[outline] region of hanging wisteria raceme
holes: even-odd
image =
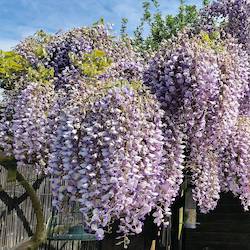
[[[199,203],[201,210],[204,211],[215,208],[210,201],[218,198],[219,189],[217,184],[213,192],[206,192],[205,187],[209,189],[210,185],[209,180],[203,177],[213,168],[212,178],[216,178],[217,171],[217,164],[206,156],[209,150],[205,147],[200,147],[206,140],[208,144],[211,142],[207,136],[207,123],[212,123],[216,115],[211,107],[218,98],[219,92],[219,69],[215,53],[210,49],[206,49],[204,44],[201,46],[198,41],[191,41],[188,37],[184,37],[181,42],[176,44],[171,48],[167,48],[167,45],[161,49],[149,65],[148,71],[146,71],[144,79],[145,84],[151,87],[152,91],[155,92],[165,111],[165,116],[169,118],[172,122],[176,131],[180,130],[188,138],[184,138],[188,141],[190,151],[189,160],[187,164],[192,170],[196,188],[194,192],[195,198]],[[203,194],[195,192],[197,190]],[[203,158],[201,161],[199,157]]]
[[[185,154],[185,137],[183,133],[177,128],[169,118],[165,116],[163,119],[163,125],[164,147],[165,154],[164,163],[164,170],[161,177],[162,179],[162,183],[159,187],[158,193],[159,191],[158,202],[159,206],[156,207],[156,210],[153,216],[157,215],[163,218],[164,214],[161,209],[166,213],[171,205],[179,194],[180,187],[183,181],[184,176],[183,174]],[[160,225],[161,221],[156,217],[154,222]]]
[[[225,180],[224,185],[224,190],[233,192],[234,195],[239,197],[243,206],[245,210],[249,210],[250,204],[250,171],[249,167],[250,159],[250,116],[240,116],[236,127],[232,137],[230,139],[229,145],[223,153],[222,158],[222,166]]]
[[[249,210],[250,204],[249,176],[250,153],[249,138],[249,131],[250,125],[249,121],[250,113],[250,81],[248,80],[248,85],[242,93],[243,97],[239,104],[239,115],[237,118],[237,124],[233,129],[227,145],[221,155],[220,177],[221,185],[223,191],[232,191],[234,195],[239,197],[243,206],[245,210]],[[248,73],[248,79],[250,74],[249,69],[249,63],[243,64],[244,60],[239,60],[236,56],[236,61],[242,63],[242,70],[245,70],[245,72],[237,72],[235,73],[246,75],[246,77]]]
[[[10,93],[7,98],[3,99],[5,100],[5,104],[1,107],[1,111],[0,130],[0,146],[1,150],[5,150],[4,151],[7,156],[11,156],[13,151],[13,130],[12,130],[14,109],[14,104],[16,100]]]
[[[201,212],[205,213],[215,208],[219,197],[220,188],[219,184],[218,169],[218,163],[216,153],[214,152],[220,143],[220,136],[216,127],[218,124],[218,103],[220,91],[219,79],[220,73],[216,53],[211,48],[203,48],[199,46],[194,48],[194,66],[193,73],[196,77],[192,84],[192,89],[190,93],[191,99],[187,102],[185,102],[185,111],[191,119],[186,120],[188,121],[190,127],[187,131],[189,153],[186,167],[191,169],[192,175],[192,181],[195,186],[193,190],[194,199],[196,200]],[[202,45],[206,47],[206,43]]]
[[[249,86],[248,90],[247,90],[245,95],[241,102],[240,107],[240,113],[241,115],[245,115],[250,116],[250,83]]]
[[[40,83],[30,83],[21,93],[18,97],[14,107],[13,122],[12,126],[13,136],[13,154],[18,164],[23,165],[29,163],[33,163],[38,171],[43,171],[47,164],[47,160],[49,152],[49,146],[48,142],[49,136],[48,130],[49,132],[48,121],[47,116],[50,109],[53,104],[53,99],[54,95],[53,90],[53,86],[49,85],[44,85]]]
[[[49,170],[53,176],[54,205],[60,208],[64,199],[70,199],[70,202],[78,201],[84,218],[83,222],[90,231],[95,231],[99,239],[103,238],[104,234],[103,228],[116,219],[120,219],[119,231],[124,236],[142,231],[143,221],[146,215],[155,208],[158,210],[154,213],[156,223],[160,225],[164,219],[165,215],[169,213],[169,207],[177,194],[179,184],[174,175],[182,175],[181,171],[176,173],[175,167],[183,162],[180,156],[179,161],[175,162],[174,154],[169,161],[168,154],[164,154],[164,139],[162,129],[162,113],[155,99],[144,93],[138,93],[128,86],[109,90],[106,95],[89,104],[84,97],[81,101],[80,109],[73,106],[61,114],[58,129],[54,138]],[[167,161],[173,164],[168,166],[163,165]],[[65,182],[64,188],[57,184]]]
[[[216,111],[217,113],[217,125],[214,131],[219,131],[217,135],[219,140],[220,149],[222,152],[228,143],[228,139],[230,136],[238,120],[238,117],[242,109],[241,107],[243,102],[244,96],[248,93],[250,72],[249,63],[249,59],[248,55],[245,50],[242,49],[241,45],[237,45],[236,41],[233,39],[229,39],[223,44],[224,48],[218,57],[218,63],[220,70],[220,93],[219,100]]]
[[[225,135],[221,137],[222,146],[220,148],[220,161],[219,176],[222,190],[227,191],[231,190],[236,195],[240,195],[243,205],[246,210],[249,205],[248,200],[249,191],[246,184],[242,183],[247,177],[248,167],[250,163],[247,157],[239,163],[235,159],[238,151],[244,151],[247,156],[247,143],[244,138],[241,144],[237,143],[240,136],[248,139],[247,135],[244,136],[238,132],[242,118],[239,118],[239,114],[244,116],[248,116],[250,111],[249,106],[249,58],[246,54],[250,52],[249,42],[250,36],[250,24],[249,20],[250,6],[249,1],[241,0],[236,0],[224,1],[215,1],[201,12],[202,29],[208,30],[212,33],[219,30],[222,37],[229,37],[229,34],[237,39],[243,46],[239,45],[236,41],[230,38],[223,43],[227,47],[228,55],[220,56],[218,59],[222,73],[222,86],[223,91],[221,95],[221,110],[220,121],[217,126],[221,128],[221,136],[226,129],[231,136]],[[241,179],[241,184],[236,185],[236,180]],[[217,25],[223,21],[225,22],[223,26]],[[242,81],[246,82],[243,87]],[[242,171],[238,170],[242,167]],[[244,186],[244,192],[242,188]]]
[[[47,160],[49,151],[49,129],[47,117],[49,111],[53,104],[54,96],[53,86],[40,83],[29,83],[25,89],[21,91],[19,95],[10,91],[8,93],[8,99],[6,99],[7,104],[2,111],[1,115],[0,136],[0,146],[6,155],[10,156],[14,156],[18,163],[18,164],[23,165],[30,163],[35,164],[36,169],[39,171],[43,171],[47,164]]]
[[[245,94],[243,98],[240,103],[240,115],[247,116],[249,117],[250,115],[250,70],[249,68],[250,62],[249,60],[248,68],[245,69],[248,69],[248,73],[249,77],[248,85],[246,89]],[[248,59],[250,59],[249,56]]]
[[[230,39],[225,42],[228,51],[223,53],[218,59],[221,71],[221,86],[222,88],[220,96],[220,103],[219,107],[220,113],[217,125],[217,131],[220,130],[220,147],[218,147],[217,155],[219,155],[219,174],[220,184],[222,191],[229,191],[228,186],[228,178],[224,177],[228,175],[228,168],[224,164],[225,152],[228,152],[230,145],[232,145],[232,139],[236,136],[234,131],[238,130],[237,124],[239,123],[239,115],[246,115],[250,111],[248,98],[249,92],[249,78],[250,74],[249,67],[249,58],[244,50],[242,50],[241,46],[236,44],[234,40]],[[245,161],[245,167],[246,169],[250,162]],[[234,175],[237,173],[233,172],[230,174]],[[227,130],[227,134],[223,132]],[[229,171],[233,171],[232,167]]]
[[[229,137],[236,124],[240,110],[240,103],[248,87],[249,71],[248,56],[246,52],[232,39],[225,42],[213,40],[205,33],[201,33],[199,37],[191,38],[185,35],[181,36],[174,44],[170,45],[170,43],[163,44],[161,48],[152,59],[144,75],[144,82],[158,98],[162,107],[165,111],[165,116],[169,118],[175,126],[175,128],[179,128],[186,136],[187,156],[186,168],[191,170],[193,183],[195,187],[193,191],[194,195],[202,212],[207,212],[215,208],[219,197],[220,187],[219,182],[220,178],[219,159],[220,154],[227,145]]]

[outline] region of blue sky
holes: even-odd
[[[56,32],[59,30],[67,30],[73,27],[77,27],[85,25],[89,25],[96,21],[101,17],[104,17],[105,21],[114,24],[114,31],[118,33],[120,28],[120,21],[122,17],[126,17],[129,19],[128,26],[128,30],[131,34],[137,25],[142,14],[142,4],[143,0],[0,0],[0,49],[7,50],[16,45],[19,41],[41,29],[43,29],[48,32]],[[179,1],[177,0],[160,0],[162,14],[176,13],[178,9]],[[202,0],[186,0],[186,3],[201,5]]]

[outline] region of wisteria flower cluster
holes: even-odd
[[[21,93],[18,97],[16,103],[15,103],[12,128],[13,134],[13,153],[19,165],[23,165],[29,163],[35,164],[38,171],[45,169],[48,161],[49,145],[48,145],[50,136],[48,132],[49,131],[48,114],[50,110],[53,103],[54,94],[52,86],[48,85],[42,85],[38,83],[30,83]]]
[[[172,122],[165,119],[157,99],[140,83],[143,67],[142,61],[127,42],[114,41],[104,28],[99,26],[92,28],[77,29],[51,37],[41,33],[22,42],[16,49],[17,53],[25,59],[30,66],[22,70],[22,75],[11,90],[7,91],[9,103],[3,113],[0,132],[1,146],[5,152],[14,156],[19,166],[32,163],[37,171],[44,172],[51,176],[53,204],[58,210],[78,206],[83,216],[83,226],[91,232],[95,232],[98,239],[103,239],[105,228],[116,220],[120,220],[119,231],[124,237],[124,243],[128,242],[127,235],[141,233],[146,214],[153,213],[155,223],[159,226],[170,212],[170,207],[178,193],[183,177],[182,171],[184,158],[183,132],[174,130]]]
[[[219,30],[223,36],[227,35],[229,34],[238,39],[240,43],[245,45],[249,50],[250,28],[249,14],[250,12],[250,4],[248,0],[216,0],[209,5],[201,11],[200,16],[200,23],[201,29],[209,31]]]
[[[60,209],[65,198],[70,198],[69,202],[80,202],[80,209],[84,216],[84,224],[88,229],[96,232],[98,238],[102,240],[104,233],[103,229],[114,220],[120,220],[119,231],[125,235],[142,232],[143,221],[148,213],[154,210],[155,222],[159,225],[164,221],[164,216],[170,212],[170,208],[173,198],[177,195],[180,182],[179,178],[182,174],[180,167],[182,163],[182,150],[176,142],[178,151],[171,156],[167,154],[171,150],[165,151],[165,138],[163,133],[162,112],[156,100],[147,93],[139,93],[143,90],[135,91],[129,85],[125,87],[116,87],[109,90],[105,96],[96,97],[92,103],[83,98],[79,99],[80,103],[64,110],[59,117],[57,129],[53,141],[49,164],[49,171],[53,174],[52,185],[54,198],[54,205]],[[165,130],[166,134],[170,140],[174,141],[172,131]],[[64,181],[65,185],[61,186]]]
[[[101,51],[106,54],[109,59],[112,63],[105,73],[96,75],[100,78],[116,80],[120,79],[135,80],[140,80],[142,70],[143,62],[137,54],[133,50],[129,41],[115,40],[105,25],[98,25],[90,28],[85,27],[74,29],[64,33],[60,33],[54,36],[48,35],[42,32],[38,32],[35,36],[28,38],[17,46],[16,51],[26,59],[34,67],[38,67],[41,63],[48,68],[53,68],[54,72],[54,83],[56,87],[63,87],[65,78],[68,74],[68,72],[75,74],[80,74],[83,78],[85,75],[74,62],[73,57],[80,63],[86,55],[96,50]]]
[[[239,197],[243,206],[245,210],[249,210],[250,204],[250,173],[249,169],[250,155],[250,116],[239,116],[238,122],[230,139],[230,141],[227,147],[223,153],[222,158],[221,164],[224,175],[222,180],[224,184],[224,191],[231,191],[235,195]]]
[[[144,82],[157,97],[161,105],[165,112],[165,116],[172,121],[175,130],[180,130],[186,137],[186,169],[191,171],[194,187],[193,191],[194,197],[203,213],[215,209],[219,197],[220,189],[220,156],[224,149],[228,147],[229,140],[232,135],[239,118],[241,102],[248,89],[249,79],[249,68],[248,55],[235,40],[231,39],[219,43],[211,39],[207,33],[201,33],[200,36],[191,38],[184,34],[171,44],[169,42],[162,44],[161,48],[151,60],[147,69],[144,74]]]
[[[38,166],[43,165],[44,168],[47,164],[47,157],[48,149],[45,150],[45,145],[49,145],[49,139],[56,116],[56,108],[59,104],[65,102],[70,93],[82,91],[80,88],[82,82],[90,77],[95,78],[99,78],[102,82],[108,81],[127,80],[136,81],[141,79],[142,61],[133,50],[129,42],[123,42],[112,38],[107,28],[103,25],[98,25],[90,28],[84,28],[74,29],[65,33],[54,35],[48,35],[41,31],[23,41],[16,47],[15,52],[6,52],[6,57],[2,60],[10,60],[5,64],[1,64],[2,70],[7,73],[12,72],[16,74],[15,79],[12,84],[6,91],[7,99],[6,109],[2,112],[0,138],[0,145],[5,151],[8,154],[14,153],[15,158],[23,165],[23,160],[30,163],[34,163],[34,159],[39,160],[40,163],[35,162]],[[20,62],[17,73],[14,72],[16,65]],[[80,68],[82,64],[87,71]],[[103,70],[96,72],[96,68]],[[9,68],[4,65],[10,65]]]
[[[67,32],[54,35],[48,35],[41,31],[20,43],[12,52],[0,53],[0,84],[5,88],[6,104],[1,114],[0,129],[0,146],[6,154],[15,157],[18,165],[33,164],[37,171],[46,173],[51,179],[53,206],[59,210],[78,208],[82,215],[84,228],[90,232],[95,232],[98,239],[103,239],[105,231],[114,221],[119,221],[119,231],[124,237],[125,247],[128,242],[127,236],[140,233],[146,216],[151,212],[158,227],[170,213],[172,204],[178,195],[185,173],[190,172],[192,176],[193,195],[201,211],[206,213],[215,208],[221,191],[230,191],[240,198],[245,210],[250,207],[250,122],[250,74],[248,38],[249,34],[248,6],[246,0],[218,0],[201,11],[199,27],[183,32],[171,40],[163,42],[156,53],[150,56],[148,61],[142,59],[135,51],[128,40],[115,39],[104,25],[74,29]],[[215,20],[219,15],[226,19],[220,24],[217,30]],[[11,72],[13,79],[5,78]],[[221,36],[215,33],[219,30]]]

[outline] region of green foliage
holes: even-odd
[[[98,21],[94,22],[93,25],[94,27],[100,25],[104,25],[105,23],[105,21],[103,17],[101,17]]]
[[[27,77],[29,81],[37,82],[41,82],[46,83],[54,77],[54,68],[47,68],[42,64],[41,64],[35,69],[31,67],[28,68]]]
[[[0,50],[0,79],[1,87],[7,89],[11,89],[13,82],[19,78],[20,76],[26,72],[29,65],[29,63],[23,57],[19,55],[14,51],[7,51],[7,52]]]
[[[168,15],[164,16],[159,9],[160,6],[158,0],[148,0],[143,2],[143,8],[144,12],[139,25],[136,29],[134,33],[134,43],[135,47],[139,49],[143,54],[143,51],[153,50],[157,50],[160,44],[164,40],[169,39],[174,36],[176,36],[178,32],[184,29],[185,27],[193,25],[197,19],[198,15],[198,11],[196,5],[186,5],[184,0],[180,0],[180,5],[178,14],[174,15]],[[147,24],[149,28],[149,36],[143,37],[144,30]],[[154,14],[152,8],[155,8]]]
[[[203,45],[209,47],[213,49],[217,52],[220,52],[224,50],[223,44],[221,42],[220,37],[220,33],[218,32],[210,32],[212,33],[201,32],[200,34],[200,38]]]
[[[150,22],[151,20],[150,4],[150,2],[148,1],[144,1],[143,4],[144,13],[143,14],[143,18],[144,22]]]
[[[133,81],[129,82],[125,80],[124,81],[120,80],[121,81],[116,81],[106,82],[104,86],[106,87],[101,86],[103,87],[100,88],[107,90],[112,89],[117,87],[119,88],[126,87],[126,86],[133,89],[133,90],[137,91],[141,90],[145,90],[146,88],[141,81]],[[104,93],[106,93],[105,91]]]
[[[5,89],[9,90],[14,88],[14,83],[22,77],[28,80],[33,81],[46,82],[50,80],[54,75],[54,68],[47,68],[41,64],[34,68],[31,66],[27,60],[14,51],[0,51],[0,86]],[[45,56],[45,52],[42,47],[38,47],[36,51],[41,58]]]
[[[47,56],[47,52],[45,48],[46,44],[50,42],[52,38],[53,37],[42,30],[38,30],[32,37],[28,37],[25,41],[27,47],[40,59],[42,59],[46,57]]]
[[[126,18],[122,18],[121,25],[120,34],[122,38],[128,37],[127,36],[127,32],[126,34],[128,19]]]
[[[50,40],[51,42],[52,36],[48,34],[42,30],[38,30],[40,31],[37,31],[33,37],[35,41],[39,44],[45,44],[49,42]]]
[[[34,48],[34,52],[36,56],[40,59],[45,58],[47,56],[47,52],[44,46],[39,44]]]
[[[52,38],[53,37],[42,30],[40,30],[35,33],[34,37],[32,37],[33,41],[31,43],[31,47],[35,55],[40,59],[42,59],[46,57],[47,56],[47,52],[45,48],[45,45],[49,42],[50,42]]]
[[[203,5],[205,6],[209,5],[210,1],[211,0],[203,0]]]
[[[73,64],[81,69],[82,73],[88,77],[94,77],[103,73],[104,73],[107,68],[111,65],[112,61],[111,59],[106,56],[106,53],[100,50],[95,49],[90,53],[85,53],[79,61],[79,58],[73,53],[69,53],[69,56]]]

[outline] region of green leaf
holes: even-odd
[[[179,11],[176,15],[168,15],[164,16],[159,10],[159,2],[155,0],[151,0],[155,9],[154,11],[150,5],[150,1],[143,1],[143,8],[144,12],[142,17],[141,22],[134,32],[133,45],[143,54],[149,50],[157,50],[162,41],[176,36],[179,31],[183,30],[186,26],[190,26],[194,24],[198,17],[198,11],[196,5],[187,5],[184,0],[180,0],[180,4]],[[149,25],[150,31],[149,33],[145,38],[143,33],[144,31],[145,25]]]
[[[41,82],[44,83],[48,83],[54,76],[54,68],[47,68],[42,64],[41,64],[35,69],[31,67],[28,68],[27,76],[28,80],[33,81]]]
[[[203,0],[203,5],[205,6],[209,5],[210,1],[211,0]]]
[[[106,53],[104,51],[98,50],[94,50],[93,55],[95,57],[105,57]]]
[[[43,47],[45,46],[39,45],[38,45],[36,49],[34,51],[35,55],[39,58],[41,59],[47,56],[47,53],[45,48]]]
[[[93,25],[94,27],[100,25],[104,25],[105,23],[105,21],[103,17],[101,17],[98,21],[94,22]]]
[[[0,73],[1,87],[8,89],[12,88],[11,84],[27,71],[29,65],[28,61],[14,51],[7,51],[7,52],[0,50]]]
[[[80,60],[73,52],[69,53],[69,55],[70,59],[75,66],[79,67],[84,75],[90,77],[94,77],[103,73],[104,73],[107,68],[111,65],[112,61],[111,59],[107,57],[105,52],[100,50],[94,50],[90,53],[87,53],[83,54],[82,58]]]

